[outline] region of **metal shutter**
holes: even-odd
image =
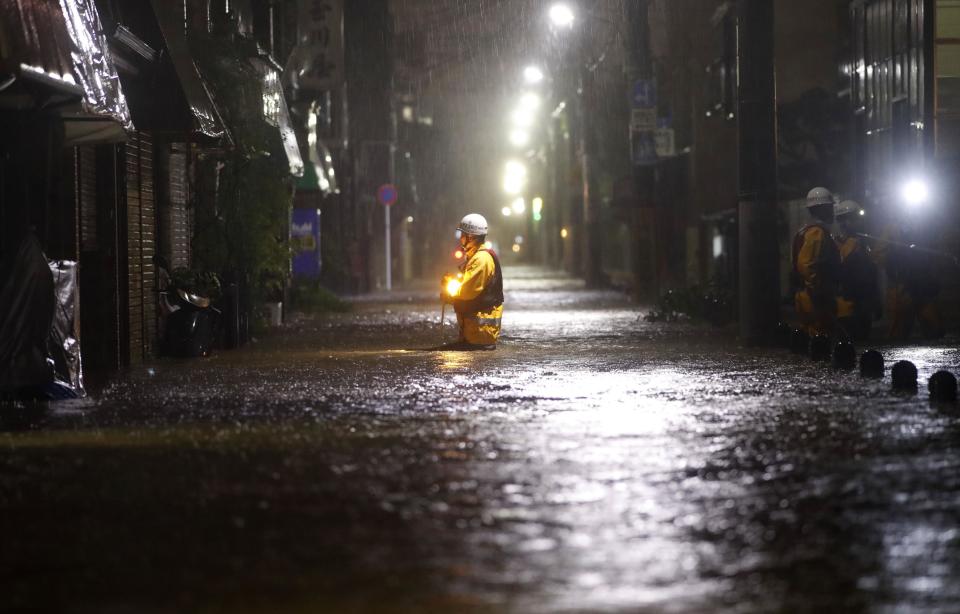
[[[154,259],[155,251],[156,219],[153,174],[153,148],[151,135],[145,132],[133,132],[126,143],[126,180],[127,228],[127,309],[129,321],[129,355],[131,364],[137,364],[152,355],[156,329],[156,275]]]
[[[191,241],[191,228],[187,209],[188,185],[186,144],[171,144],[168,167],[168,201],[161,209],[162,236],[164,237],[163,253],[169,264],[171,271],[179,267],[189,268],[191,259],[190,247]]]

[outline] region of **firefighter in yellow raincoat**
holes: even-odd
[[[913,240],[917,230],[910,222],[901,222],[888,224],[877,243],[876,259],[886,271],[887,279],[886,307],[889,320],[888,336],[890,340],[902,342],[910,338],[916,321],[920,324],[920,334],[925,339],[940,339],[945,333],[939,302],[940,285],[933,255],[927,251],[915,248]]]
[[[879,309],[877,268],[872,258],[871,249],[860,235],[859,223],[865,213],[856,201],[846,200],[836,205],[835,216],[837,226],[836,239],[840,257],[839,283],[837,301],[837,319],[842,332],[854,341],[862,341],[868,338],[871,332],[873,316]]]
[[[502,267],[496,254],[484,246],[488,228],[487,220],[479,214],[469,214],[462,219],[457,229],[460,233],[460,242],[466,259],[461,268],[459,284],[448,285],[441,295],[444,301],[452,304],[456,313],[459,327],[459,340],[444,349],[483,350],[494,350],[500,334],[504,300]]]
[[[795,308],[801,327],[810,335],[833,334],[836,318],[836,294],[840,260],[836,244],[828,229],[834,218],[834,199],[832,193],[824,188],[815,188],[808,193],[806,207],[814,221],[801,229],[794,238],[792,249],[792,261],[795,292]]]

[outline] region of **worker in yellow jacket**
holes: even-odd
[[[879,307],[877,268],[872,258],[871,249],[860,235],[860,222],[865,212],[856,201],[846,200],[836,205],[835,216],[837,227],[836,238],[840,259],[839,279],[837,303],[837,317],[841,330],[854,341],[862,341],[868,339],[872,326],[872,320]]]
[[[885,269],[887,277],[886,310],[889,321],[888,335],[891,341],[904,342],[912,336],[915,321],[920,324],[920,334],[925,339],[940,339],[945,333],[939,302],[940,284],[934,255],[929,251],[917,248],[913,243],[917,230],[910,222],[900,221],[887,224],[878,240],[875,252],[876,261]]]
[[[459,326],[459,340],[455,343],[443,349],[482,350],[494,350],[500,334],[504,300],[502,267],[496,254],[484,246],[488,229],[487,221],[483,216],[475,213],[465,216],[458,226],[461,247],[465,256],[458,284],[448,285],[441,294],[444,301],[453,305]]]
[[[806,208],[814,220],[798,232],[793,240],[792,259],[794,284],[797,289],[794,296],[796,312],[802,328],[810,335],[833,334],[836,318],[836,293],[840,259],[836,244],[828,228],[834,218],[834,198],[831,192],[824,188],[815,188],[808,193]]]

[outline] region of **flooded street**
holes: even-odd
[[[928,403],[925,378],[940,368],[960,369],[960,355],[952,341],[937,347],[883,348],[887,363],[908,358],[919,366],[921,392],[914,397],[890,392],[890,378],[871,382],[782,351],[739,348],[731,330],[644,322],[641,310],[616,293],[585,291],[580,282],[536,269],[508,268],[503,338],[496,352],[423,352],[455,336],[450,313],[441,331],[439,303],[430,292],[363,299],[352,313],[299,318],[245,350],[217,353],[207,360],[164,361],[129,372],[83,402],[61,404],[44,411],[2,409],[0,470],[0,608],[79,612],[221,611],[225,612],[420,611],[593,612],[954,611],[960,601],[960,411]]]

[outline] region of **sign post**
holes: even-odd
[[[385,222],[385,242],[386,288],[388,291],[392,290],[392,266],[391,243],[391,224],[390,207],[397,201],[398,193],[397,188],[391,184],[384,184],[379,187],[377,191],[377,200],[384,206]]]

